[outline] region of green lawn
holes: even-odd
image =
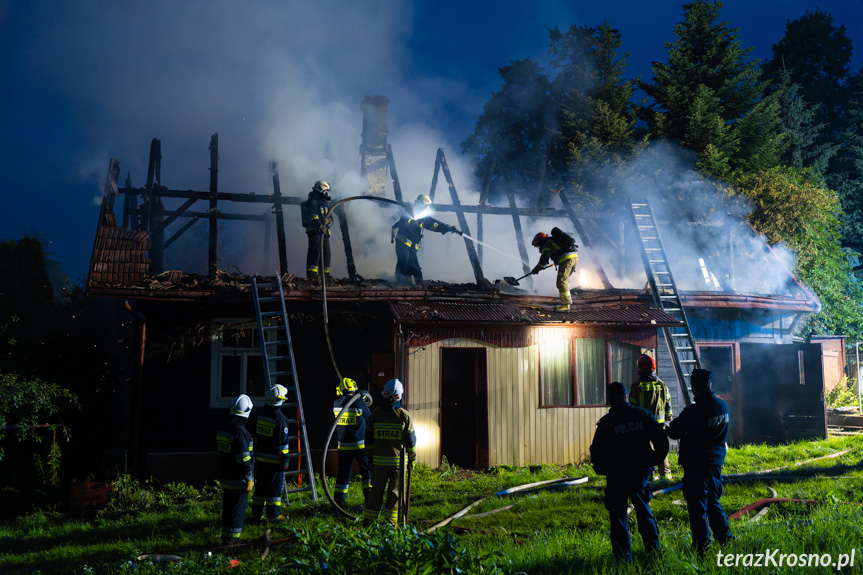
[[[740,475],[768,469],[783,468],[754,478],[728,479],[722,502],[728,514],[765,497],[775,497],[817,500],[819,504],[774,504],[762,518],[752,515],[731,524],[736,540],[721,552],[733,555],[724,559],[714,553],[701,559],[691,553],[686,509],[679,489],[655,497],[652,506],[659,523],[664,556],[659,564],[648,563],[636,530],[632,529],[636,565],[620,565],[611,560],[607,514],[602,503],[604,479],[587,466],[498,467],[481,473],[446,467],[434,471],[420,465],[414,472],[409,527],[397,530],[381,525],[367,530],[332,511],[322,492],[318,502],[305,495],[295,497],[285,509],[290,521],[275,525],[246,525],[242,539],[253,544],[230,552],[210,549],[218,543],[219,490],[212,485],[200,490],[181,484],[161,486],[118,478],[114,500],[103,510],[73,516],[48,508],[0,525],[0,573],[211,573],[233,565],[232,573],[673,573],[728,573],[756,569],[758,573],[837,573],[835,566],[808,567],[813,562],[848,561],[841,555],[854,553],[855,564],[841,572],[856,572],[863,561],[863,506],[850,504],[863,502],[863,436],[846,436],[779,446],[747,446],[729,451],[725,472]],[[521,491],[501,498],[494,494],[515,486],[563,477],[588,478],[587,482],[568,487]],[[481,498],[486,498],[460,518],[429,534],[429,528]],[[349,509],[357,515],[362,495],[356,481],[349,495]],[[672,469],[677,479],[681,472],[672,453]],[[269,528],[270,547],[260,544]],[[673,484],[665,481],[656,485],[657,490]],[[754,567],[760,553],[762,566]],[[795,463],[822,458],[799,466]],[[839,457],[823,457],[847,451]]]

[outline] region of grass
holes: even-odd
[[[264,557],[262,546],[224,552],[209,549],[218,543],[219,490],[213,485],[197,490],[179,483],[160,487],[120,477],[115,484],[116,496],[104,510],[73,515],[47,508],[0,524],[0,573],[210,573],[230,566],[232,573],[670,573],[727,573],[746,568],[718,566],[716,554],[700,558],[691,553],[686,509],[679,490],[657,496],[651,504],[660,527],[663,556],[659,566],[646,560],[637,530],[632,528],[636,565],[620,565],[611,559],[607,514],[603,505],[604,477],[596,476],[589,466],[498,467],[479,473],[447,466],[434,470],[418,465],[413,474],[410,526],[399,530],[381,526],[365,529],[333,513],[324,497],[314,502],[306,493],[293,498],[285,509],[290,521],[270,527],[273,544]],[[773,548],[787,554],[830,554],[834,559],[855,549],[855,571],[863,560],[863,506],[846,504],[863,502],[863,436],[842,436],[822,441],[800,442],[779,446],[749,445],[729,450],[725,472],[742,474],[779,467],[848,450],[846,454],[771,473],[756,480],[727,480],[722,502],[729,514],[756,500],[771,496],[769,485],[782,498],[812,499],[827,502],[819,505],[775,504],[762,519],[745,518],[731,523],[736,540],[723,551],[736,554],[763,553]],[[524,492],[498,498],[495,494],[508,487],[563,477],[587,477],[589,482],[573,487]],[[427,528],[485,496],[484,501],[447,526],[428,535]],[[246,524],[243,541],[260,539],[268,527]],[[355,481],[348,498],[354,515],[363,497]],[[794,573],[787,565],[758,568],[759,573]],[[834,567],[806,567],[805,573],[837,573]],[[180,561],[157,561],[151,554],[179,556]],[[672,471],[677,479],[682,474],[672,453]],[[475,517],[510,505],[510,509]]]

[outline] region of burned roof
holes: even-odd
[[[677,319],[663,311],[651,306],[635,302],[594,306],[584,303],[573,305],[568,312],[554,311],[553,306],[536,302],[502,301],[475,301],[465,300],[445,301],[433,299],[418,301],[394,301],[390,303],[396,320],[405,322],[474,323],[536,324],[553,323],[666,327],[682,325]]]

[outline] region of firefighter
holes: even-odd
[[[391,379],[384,386],[382,394],[385,405],[376,408],[372,414],[366,432],[365,443],[367,452],[371,457],[372,466],[371,489],[367,498],[363,516],[363,525],[369,525],[379,517],[383,505],[384,518],[393,525],[398,525],[398,511],[397,506],[400,495],[400,485],[404,482],[399,479],[400,450],[404,448],[409,464],[412,465],[416,458],[416,438],[410,413],[401,407],[401,402],[404,392],[403,384],[397,379]]]
[[[286,387],[277,384],[267,389],[265,395],[265,405],[261,413],[257,414],[254,427],[255,455],[255,493],[252,499],[252,518],[256,521],[264,520],[277,521],[285,519],[281,513],[282,493],[285,486],[285,474],[289,461],[288,421],[281,408],[287,396],[288,391]]]
[[[559,291],[561,303],[555,310],[564,312],[569,311],[572,300],[570,290],[570,277],[574,272],[578,262],[577,245],[572,237],[554,226],[550,236],[542,232],[535,234],[531,244],[541,252],[539,263],[532,270],[532,274],[537,274],[548,265],[550,260],[557,268],[557,278],[556,285]]]
[[[365,436],[367,425],[371,412],[364,397],[354,401],[337,423],[338,455],[338,469],[334,491],[335,502],[341,507],[346,505],[347,495],[351,480],[354,459],[356,459],[362,481],[362,487],[364,498],[368,496],[371,485],[368,460],[365,450]],[[349,378],[343,378],[336,390],[337,397],[333,404],[334,417],[338,417],[346,403],[359,392],[356,382]]]
[[[329,280],[331,255],[329,240],[332,221],[329,207],[331,199],[329,193],[331,188],[327,181],[320,180],[315,183],[306,200],[301,205],[302,222],[308,238],[307,265],[307,278],[316,282],[322,277]],[[321,259],[321,248],[323,244],[323,263]]]
[[[714,394],[711,387],[711,374],[708,370],[696,369],[691,373],[690,384],[693,392],[695,403],[686,407],[677,418],[672,421],[667,429],[669,437],[680,440],[679,451],[679,461],[684,471],[682,490],[687,503],[693,547],[701,556],[707,552],[711,544],[710,530],[719,544],[723,545],[733,539],[726,515],[720,501],[723,491],[723,481],[721,473],[727,450],[726,442],[729,426],[729,413],[726,403]]]
[[[610,405],[610,411],[598,421],[596,430],[590,449],[591,462],[597,474],[606,475],[605,505],[609,513],[612,550],[615,557],[631,563],[632,557],[627,515],[627,501],[631,501],[645,549],[651,554],[659,553],[659,538],[658,527],[649,505],[652,496],[649,480],[653,467],[667,455],[669,445],[667,437],[662,427],[647,410],[631,405],[627,399],[626,387],[621,382],[613,382],[606,387],[607,400]]]
[[[252,401],[247,395],[241,394],[234,399],[229,410],[230,416],[225,428],[217,433],[217,448],[219,455],[220,476],[219,481],[223,493],[221,522],[222,530],[222,544],[233,545],[239,544],[247,506],[249,494],[254,487],[253,437],[245,427],[252,408]]]
[[[642,354],[637,360],[638,380],[632,383],[629,392],[629,400],[632,405],[645,408],[654,415],[658,423],[664,426],[673,418],[670,393],[666,384],[655,376],[656,367],[655,360],[647,354]],[[672,479],[669,461],[667,457],[659,464],[659,475],[667,479]]]
[[[421,286],[423,281],[422,271],[418,261],[417,254],[424,230],[445,234],[450,232],[464,234],[454,226],[439,221],[431,217],[432,207],[431,198],[425,194],[420,194],[410,208],[411,216],[403,216],[393,225],[391,235],[391,242],[396,244],[397,265],[395,272],[396,282],[400,284],[409,284],[412,278],[416,286]]]

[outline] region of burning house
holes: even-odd
[[[394,205],[355,201],[337,206],[333,242],[342,248],[345,276],[317,286],[289,267],[289,258],[304,241],[285,219],[296,218],[302,197],[281,194],[277,164],[271,164],[273,190],[239,194],[218,190],[218,137],[211,139],[210,185],[207,191],[173,190],[161,184],[159,140],[153,141],[145,186],[119,185],[119,161],[110,161],[88,279],[88,295],[117,299],[119,321],[133,320],[135,347],[129,367],[130,424],[125,437],[134,470],[156,476],[190,481],[212,477],[216,460],[212,440],[217,424],[233,397],[244,392],[261,406],[266,382],[251,278],[278,280],[290,323],[296,382],[301,392],[307,441],[316,464],[332,422],[332,403],[340,375],[352,378],[375,397],[386,381],[396,376],[406,384],[406,407],[412,412],[418,435],[418,460],[435,468],[444,460],[466,468],[576,462],[586,457],[596,421],[607,411],[603,389],[608,382],[636,380],[635,359],[644,351],[656,356],[659,375],[672,388],[675,414],[688,402],[687,361],[713,371],[715,391],[730,404],[734,442],[769,441],[826,436],[821,343],[794,342],[792,334],[802,317],[819,309],[818,301],[786,271],[781,292],[749,293],[735,287],[749,271],[717,277],[713,263],[691,263],[676,241],[667,242],[666,273],[645,259],[643,268],[633,264],[650,249],[636,219],[613,243],[618,256],[606,258],[596,215],[577,214],[563,193],[558,207],[518,206],[510,193],[508,206],[490,206],[484,193],[476,204],[462,203],[443,151],[438,149],[430,194],[434,196],[441,173],[447,182],[449,201],[434,201],[438,214],[454,219],[464,236],[449,236],[443,249],[454,277],[472,276],[473,281],[447,282],[436,279],[405,288],[369,264],[385,247],[371,245],[360,231],[368,219],[387,231],[403,200],[393,153],[387,141],[386,98],[378,96],[363,101],[362,173],[369,182],[365,197],[385,198],[391,181]],[[523,226],[526,221],[572,228],[583,246],[571,312],[553,311],[554,297],[535,294],[540,276],[530,277],[522,284],[487,277],[490,245],[483,236],[507,233],[525,274],[531,269]],[[260,229],[260,269],[250,274],[219,269],[220,222],[250,221]],[[206,273],[165,269],[171,247],[195,225],[207,225]],[[656,274],[681,274],[675,285],[693,284],[687,273],[694,271],[704,289],[672,289]],[[626,266],[648,287],[618,288],[608,276],[621,277]],[[259,213],[222,211],[236,205],[257,207]],[[673,342],[685,334],[691,344],[685,348]],[[659,295],[668,294],[678,307],[669,307]],[[205,203],[207,211],[192,211],[195,202]],[[657,229],[667,221],[650,215]]]

